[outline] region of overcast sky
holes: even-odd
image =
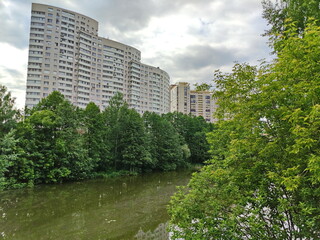
[[[266,46],[267,38],[261,36],[267,28],[266,22],[262,18],[262,8],[260,0],[43,0],[41,3],[59,7],[74,11],[95,19],[99,22],[99,36],[106,37],[134,47],[140,50],[143,63],[159,67],[169,73],[172,83],[183,81],[193,84],[206,82],[211,83],[214,70],[219,69],[229,72],[235,62],[245,62],[256,65],[260,59],[270,59],[270,49]],[[31,5],[31,0],[0,0],[0,83],[6,85],[16,99],[18,108],[22,108],[24,104],[27,68],[29,29],[30,25]]]

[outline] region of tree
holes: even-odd
[[[291,25],[281,40],[282,47],[275,62],[271,64],[264,64],[259,67],[252,67],[245,64],[236,64],[231,74],[215,73],[215,80],[219,89],[215,94],[218,100],[220,120],[216,129],[209,134],[208,139],[211,149],[212,159],[209,165],[203,168],[201,172],[194,175],[186,190],[181,190],[172,200],[169,210],[174,238],[181,237],[185,239],[318,239],[320,235],[320,211],[318,207],[320,200],[320,139],[320,86],[319,82],[320,38],[320,28],[315,24],[310,23],[305,29],[303,36]]]
[[[110,157],[112,165],[110,167],[114,170],[128,170],[132,172],[141,172],[146,165],[150,164],[150,153],[149,155],[147,138],[142,119],[138,113],[133,109],[129,109],[127,103],[123,100],[123,96],[121,93],[117,93],[109,102],[109,106],[105,109],[104,114],[106,121],[106,125],[110,128],[106,136],[108,140],[110,152]]]
[[[311,18],[319,20],[320,18],[320,0],[278,0],[274,1],[270,0],[263,0],[262,3],[264,11],[263,12],[263,16],[271,27],[267,32],[266,30],[266,35],[270,37],[270,46],[274,47],[277,52],[279,47],[277,43],[286,33],[289,27],[286,23],[288,20],[295,23],[297,33],[302,34],[305,30],[308,22]],[[319,26],[320,21],[317,25]]]
[[[11,97],[11,93],[6,91],[8,89],[4,86],[0,84],[0,138],[7,134],[11,129],[15,127],[20,117],[20,112],[14,108],[14,104],[15,102],[14,98]]]
[[[85,143],[88,149],[88,154],[91,160],[96,163],[99,171],[104,170],[107,168],[106,166],[110,165],[108,140],[105,136],[109,130],[106,125],[102,114],[99,108],[95,103],[91,102],[86,107],[82,113],[84,122],[85,132],[83,135]]]
[[[124,109],[125,113],[119,121],[121,134],[119,135],[118,148],[119,156],[118,154],[119,165],[121,169],[128,170],[131,172],[140,172],[149,168],[152,162],[151,157],[149,151],[149,144],[142,119],[140,115],[136,110],[132,109]]]
[[[196,91],[209,91],[210,89],[211,87],[212,89],[212,85],[205,83],[199,84],[197,83],[193,85],[196,87]]]
[[[178,133],[169,121],[165,118],[160,116],[155,113],[146,112],[143,117],[145,122],[146,127],[149,134],[151,149],[151,154],[154,164],[154,168],[166,171],[170,170],[174,170],[180,167],[187,165],[190,154],[190,150]]]
[[[19,131],[21,142],[28,153],[28,157],[33,163],[35,177],[35,183],[42,183],[61,182],[67,180],[73,180],[87,178],[91,173],[96,164],[89,158],[83,137],[83,126],[80,125],[78,114],[74,106],[65,99],[61,93],[57,92],[53,92],[48,97],[41,100],[34,108],[30,110],[30,114],[21,125]]]
[[[203,163],[208,160],[209,160],[210,156],[208,152],[209,150],[209,145],[206,138],[206,133],[212,128],[212,124],[205,121],[201,116],[197,117],[176,112],[172,113],[168,113],[163,116],[169,120],[179,134],[180,134],[181,142],[187,144],[190,151],[190,156],[189,161],[193,163]]]

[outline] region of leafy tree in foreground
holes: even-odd
[[[320,239],[320,233],[320,112],[320,46],[320,28],[315,24],[308,24],[302,37],[292,25],[286,32],[284,39],[280,39],[282,46],[275,63],[259,67],[237,64],[229,75],[216,71],[215,78],[219,90],[215,94],[218,100],[220,121],[208,137],[213,157],[210,164],[194,175],[187,189],[181,190],[172,198],[169,210],[171,217],[171,229],[174,233],[174,239],[181,237],[187,239]]]
[[[288,19],[294,22],[296,26],[295,31],[299,34],[303,34],[306,28],[309,19],[313,18],[320,20],[320,0],[263,0],[262,3],[264,11],[263,12],[263,16],[267,21],[270,26],[270,30],[266,31],[266,35],[270,37],[270,44],[276,51],[280,50],[277,42],[286,35],[289,26],[285,23]],[[320,22],[317,22],[318,26],[319,26]]]

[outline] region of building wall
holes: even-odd
[[[170,112],[175,112],[175,111],[184,113],[185,114],[189,114],[190,112],[190,84],[185,82],[178,82],[177,84],[171,85],[170,90]]]
[[[215,101],[212,97],[212,92],[208,91],[190,91],[190,113],[195,116],[201,116],[208,122],[215,122],[213,115],[217,107]]]
[[[168,74],[161,69],[146,65],[141,63],[141,52],[135,48],[115,41],[98,36],[98,22],[92,18],[64,9],[46,5],[33,3],[32,5],[27,82],[26,101],[26,107],[32,107],[54,90],[58,90],[75,105],[83,108],[92,101],[102,108],[107,107],[110,99],[116,92],[121,92],[129,105],[141,113],[148,110],[160,113],[169,112],[169,93],[170,79]]]
[[[170,86],[170,112],[176,112],[174,111],[180,112],[186,114],[190,113],[195,116],[201,116],[208,122],[214,122],[216,121],[213,115],[217,107],[215,99],[212,98],[212,92],[208,91],[198,91],[190,90],[190,84],[186,82],[179,82]]]

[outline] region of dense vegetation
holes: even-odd
[[[287,0],[281,5],[269,5],[265,13],[272,27],[270,31],[270,41],[276,54],[276,59],[271,63],[263,63],[259,66],[251,66],[247,64],[236,64],[231,73],[215,72],[214,80],[218,88],[214,95],[217,99],[219,106],[217,113],[219,120],[215,129],[208,134],[208,140],[212,157],[207,166],[194,175],[187,188],[181,190],[172,198],[169,210],[171,217],[171,229],[174,233],[173,239],[287,239],[320,239],[320,233],[320,63],[320,52],[319,1]],[[279,25],[278,19],[283,19],[283,25]]]
[[[116,94],[111,100],[108,108],[102,111],[92,102],[84,109],[77,108],[64,99],[63,95],[55,91],[33,108],[27,111],[24,118],[14,107],[14,100],[4,86],[0,86],[0,190],[14,187],[31,186],[35,184],[62,182],[66,181],[84,179],[115,172],[137,173],[158,170],[166,171],[188,166],[193,163],[202,163],[210,158],[207,152],[209,148],[205,135],[213,127],[201,117],[194,117],[177,113],[169,113],[162,116],[148,112],[141,116],[133,109],[129,109],[127,105],[123,100],[121,94]]]

